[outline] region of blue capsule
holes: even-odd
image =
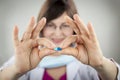
[[[57,47],[53,49],[56,51],[61,51],[62,49],[63,48]]]

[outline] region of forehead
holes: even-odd
[[[65,23],[66,22],[65,17],[66,15],[67,17],[67,13],[64,13],[59,17],[50,21],[49,24],[51,22],[56,24]]]

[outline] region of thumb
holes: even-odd
[[[76,48],[69,47],[65,48],[60,51],[59,50],[59,54],[71,55],[75,57],[77,56],[78,52],[77,48]]]
[[[50,49],[52,49],[56,47],[56,45],[51,41],[46,38],[39,38],[38,40],[37,38],[37,42],[40,46],[44,46]]]
[[[58,47],[65,48],[69,46],[73,43],[77,41],[77,35],[73,35],[68,37],[60,44],[60,46]]]

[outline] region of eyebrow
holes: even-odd
[[[51,24],[57,26],[52,22],[50,22],[45,25]]]
[[[46,24],[51,24],[56,26],[56,24],[55,23],[51,21],[52,22],[50,22]],[[66,25],[70,25],[68,24],[65,22],[64,22],[59,26]]]
[[[63,22],[62,25],[65,25],[63,24],[67,25],[69,25],[65,22]]]

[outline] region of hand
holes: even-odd
[[[18,28],[16,25],[13,32],[13,38],[15,50],[15,62],[14,66],[16,67],[17,72],[22,73],[24,73],[36,67],[39,63],[41,59],[45,56],[50,54],[54,52],[52,49],[49,48],[54,48],[55,46],[52,42],[45,38],[38,38],[40,31],[42,30],[46,23],[46,18],[42,18],[36,26],[35,27],[35,22],[34,17],[32,17],[30,22],[23,36],[21,42],[18,38]],[[38,46],[42,45],[46,46],[46,48],[40,50],[39,51]]]
[[[61,45],[61,47],[64,49],[58,53],[62,54],[67,54],[72,55],[82,62],[82,63],[87,64],[93,67],[101,66],[100,65],[104,62],[102,62],[104,57],[100,48],[96,35],[91,24],[92,23],[88,23],[87,28],[77,14],[74,15],[74,19],[73,21],[70,17],[66,17],[66,19],[67,23],[71,25],[71,26],[74,30],[76,34],[77,35],[73,35],[65,39]],[[75,48],[69,47],[68,46],[72,43],[74,42],[76,43],[76,47]]]

